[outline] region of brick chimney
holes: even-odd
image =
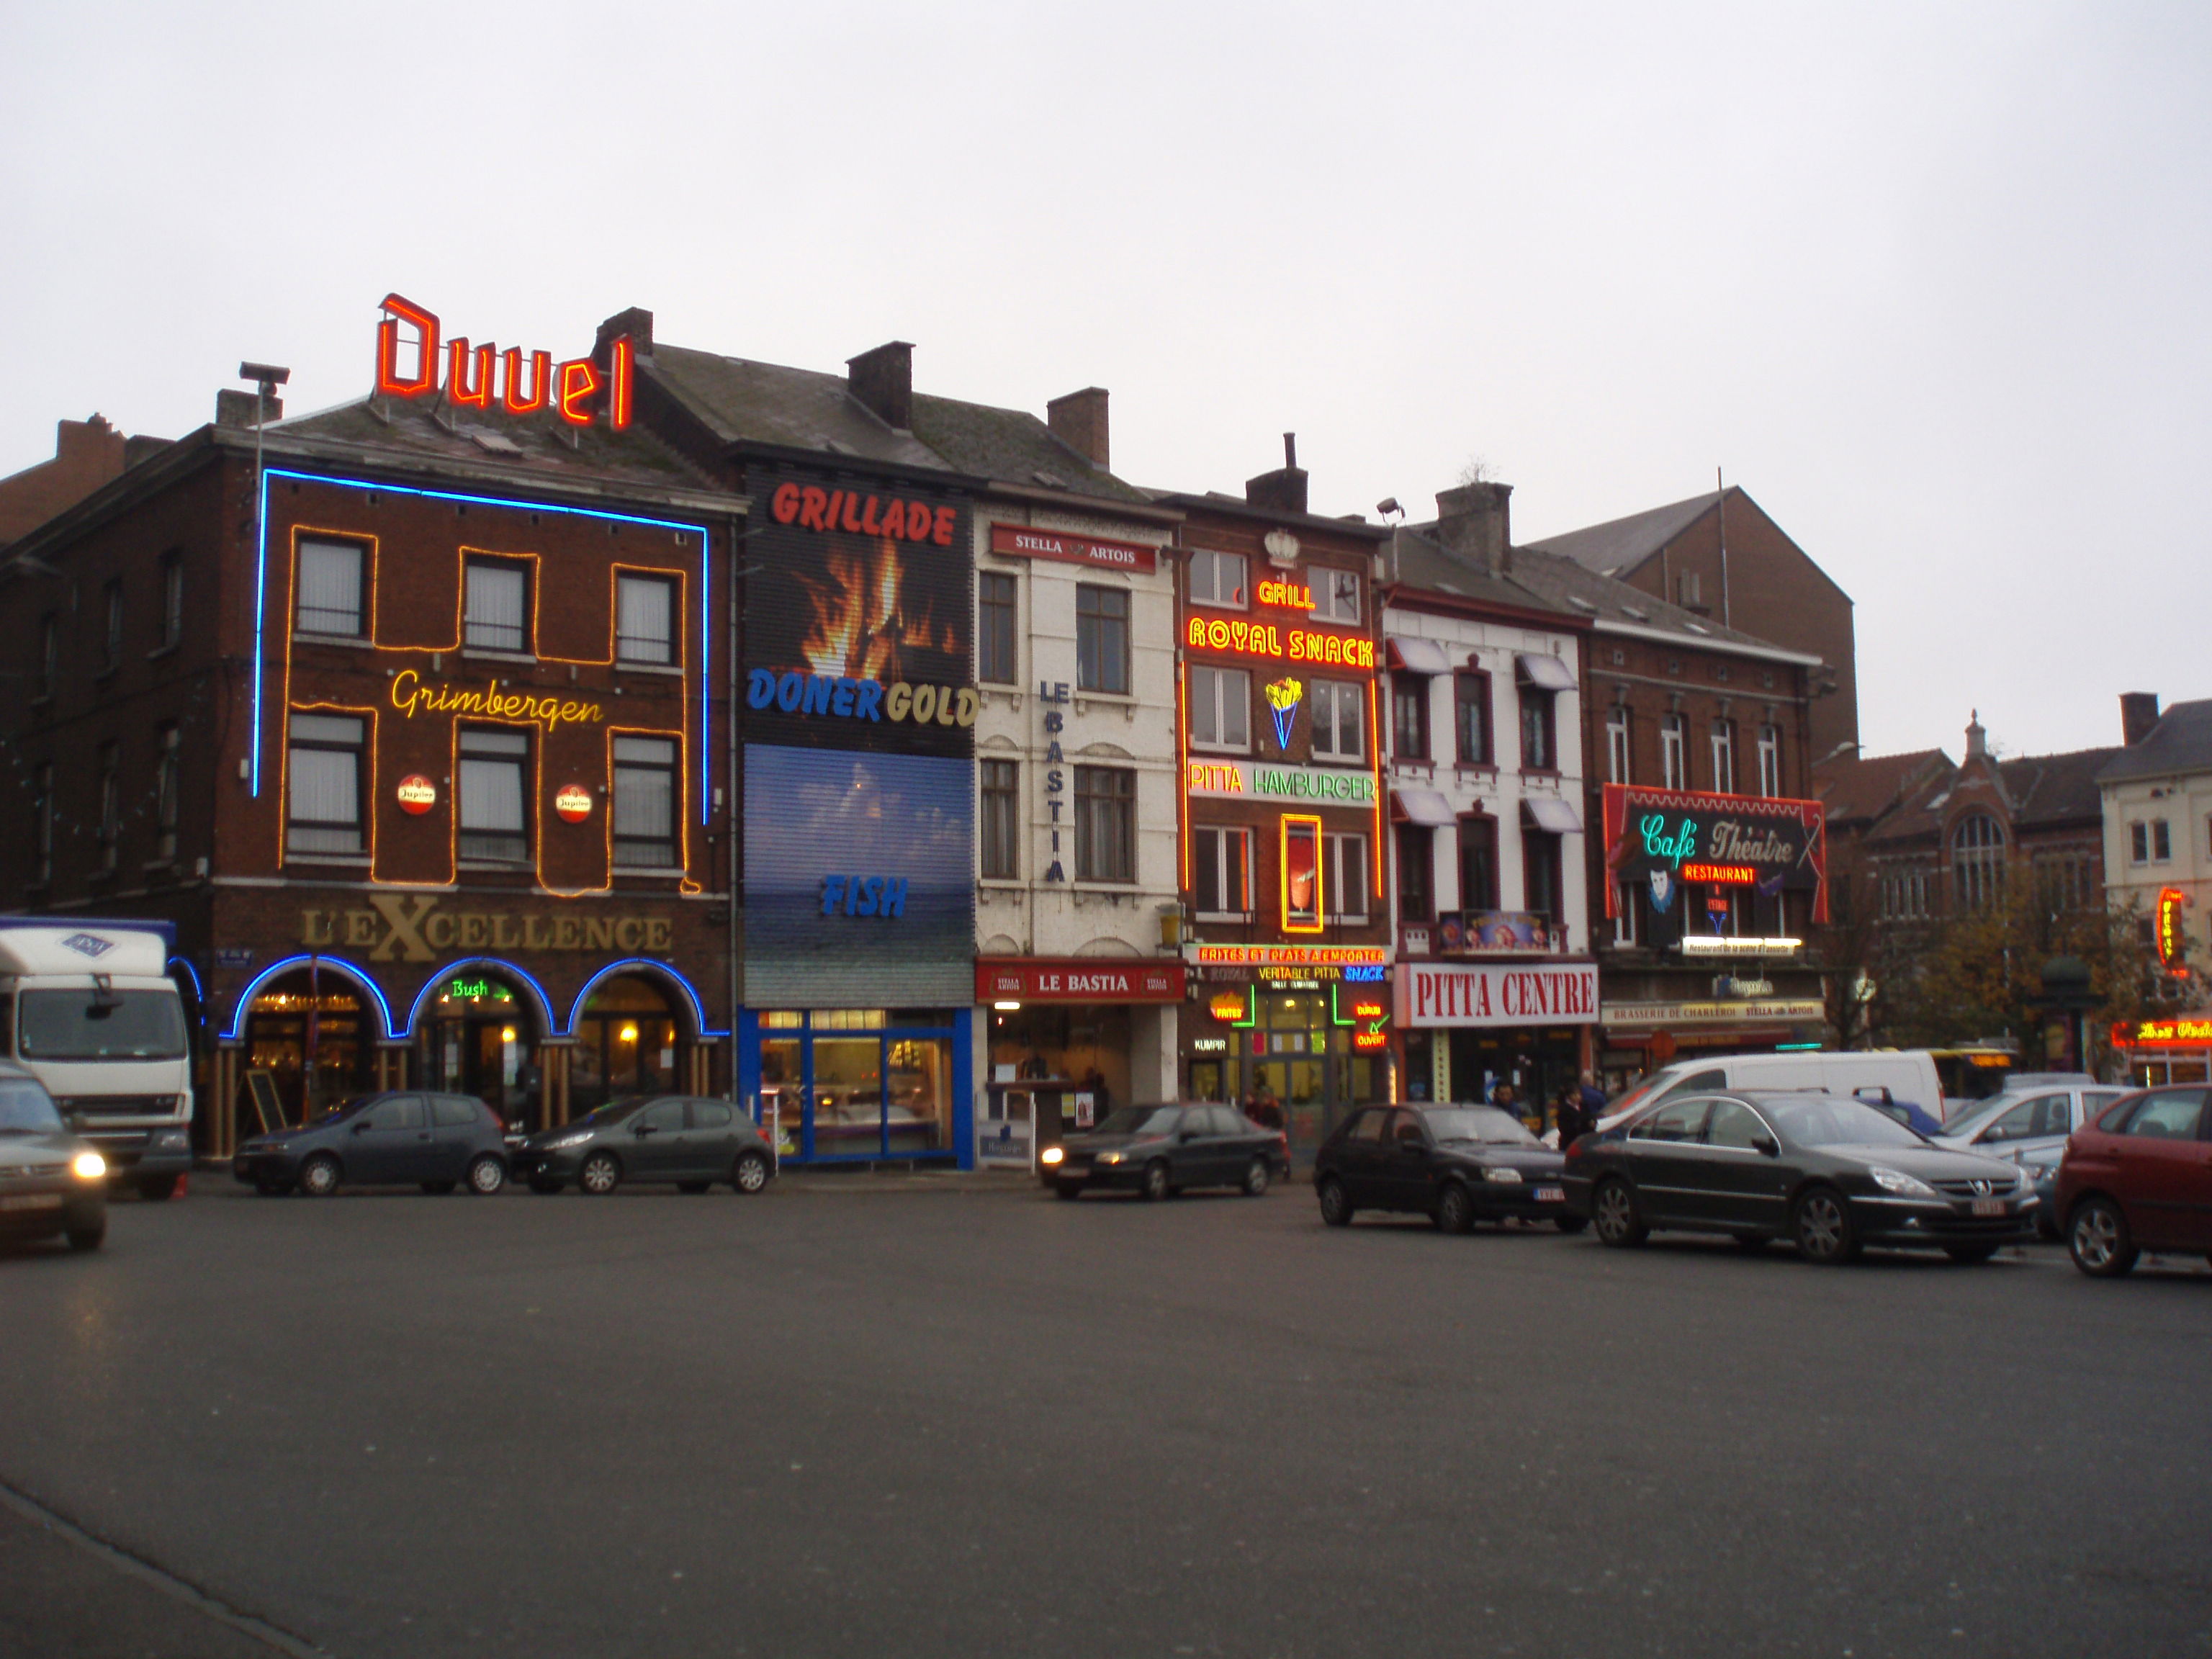
[[[58,421],[54,457],[0,480],[0,544],[20,538],[120,475],[129,462],[128,446],[140,440],[127,440],[97,412],[86,421]]]
[[[896,431],[912,430],[911,343],[894,340],[848,361],[849,394]]]
[[[1308,513],[1308,474],[1297,465],[1294,433],[1284,434],[1285,465],[1282,468],[1247,480],[1244,495],[1249,505],[1271,510],[1304,514]]]
[[[1979,721],[1978,708],[1970,712],[1970,722],[1966,730],[1966,755],[1968,759],[1987,759],[1989,755],[1985,729]]]
[[[2135,746],[2147,738],[2160,719],[2159,694],[2144,692],[2128,692],[2120,695],[2124,743],[2128,746]]]
[[[598,329],[592,358],[604,369],[611,360],[611,344],[617,339],[626,336],[630,339],[635,357],[649,360],[653,351],[653,312],[633,306],[605,319]]]
[[[1048,425],[1053,435],[1085,458],[1099,471],[1109,471],[1109,453],[1107,389],[1093,386],[1051,400],[1048,404]]]
[[[1436,538],[1449,551],[1476,562],[1494,575],[1512,569],[1510,515],[1510,483],[1480,482],[1438,492]]]
[[[262,398],[255,392],[222,388],[218,391],[216,425],[222,428],[252,429],[258,422],[275,422],[283,417],[283,405],[282,398]]]

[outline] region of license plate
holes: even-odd
[[[1534,1197],[1539,1203],[1560,1203],[1565,1201],[1564,1188],[1559,1187],[1540,1187],[1534,1189]]]
[[[0,1197],[0,1212],[36,1211],[59,1208],[64,1204],[63,1195],[57,1194],[33,1194]]]
[[[1976,1217],[2002,1217],[2005,1212],[2005,1201],[2000,1199],[1991,1198],[1978,1198],[1972,1200],[1972,1213]]]

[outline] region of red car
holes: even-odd
[[[2153,1088],[2124,1097],[2070,1137],[2057,1177],[2056,1202],[2074,1261],[2083,1273],[2117,1277],[2132,1269],[2141,1252],[2212,1252],[2212,1090],[2202,1085]]]

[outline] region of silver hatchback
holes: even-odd
[[[2028,1170],[2044,1202],[2039,1210],[2039,1230],[2046,1238],[2057,1237],[2053,1204],[2057,1171],[2069,1135],[2127,1091],[2120,1087],[2069,1081],[2054,1085],[2014,1086],[1946,1122],[1937,1145],[2011,1161]]]

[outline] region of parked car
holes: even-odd
[[[2208,1089],[2203,1086],[2164,1086],[2127,1095],[2071,1137],[2057,1175],[2056,1189],[2069,1251],[2077,1267],[2091,1276],[2115,1277],[2130,1271],[2142,1250],[2212,1253],[2212,1110],[2207,1110]]]
[[[0,1062],[0,1239],[25,1242],[64,1235],[73,1250],[98,1249],[105,1237],[107,1164],[100,1152],[67,1127],[50,1095],[37,1078],[14,1066]]]
[[[2029,1171],[2042,1200],[2039,1209],[2039,1231],[2045,1238],[2057,1239],[2063,1213],[2056,1200],[2057,1173],[2069,1137],[2127,1092],[2119,1087],[2099,1085],[2085,1075],[2052,1074],[2056,1080],[2021,1079],[2004,1093],[1977,1104],[1947,1122],[1936,1143],[1956,1150],[1971,1151],[2015,1163]]]
[[[1073,1200],[1087,1191],[1131,1190],[1147,1200],[1157,1200],[1195,1187],[1231,1187],[1254,1197],[1264,1196],[1275,1176],[1288,1176],[1290,1168],[1286,1136],[1253,1122],[1234,1107],[1211,1103],[1137,1105],[1115,1110],[1089,1130],[1071,1135],[1040,1153],[1040,1178],[1061,1198]]]
[[[1652,1230],[1675,1229],[1729,1234],[1748,1247],[1789,1237],[1806,1260],[1822,1264],[1848,1262],[1865,1246],[1942,1249],[1959,1262],[1984,1262],[2002,1246],[2031,1239],[2037,1202],[2032,1182],[2014,1164],[1935,1146],[1864,1102],[1818,1093],[1732,1093],[1680,1096],[1633,1120],[1622,1133],[1581,1138],[1566,1155],[1565,1185],[1575,1213],[1590,1218],[1601,1241],[1616,1248],[1639,1245]]]
[[[1364,1108],[1340,1125],[1316,1155],[1315,1182],[1322,1217],[1330,1226],[1347,1225],[1360,1208],[1425,1213],[1443,1231],[1464,1234],[1480,1219],[1529,1218],[1553,1221],[1562,1231],[1578,1231],[1586,1223],[1569,1210],[1562,1176],[1565,1158],[1538,1140],[1518,1118],[1495,1107],[1477,1104]]]
[[[538,1194],[556,1194],[573,1182],[586,1195],[605,1195],[627,1182],[672,1183],[686,1193],[703,1193],[717,1182],[729,1183],[739,1194],[757,1194],[766,1186],[775,1170],[775,1158],[762,1133],[727,1100],[672,1096],[636,1095],[611,1102],[569,1124],[539,1132],[527,1139],[516,1161],[516,1175]]]
[[[342,1103],[306,1125],[251,1137],[238,1146],[232,1163],[234,1178],[269,1197],[297,1190],[310,1196],[327,1196],[343,1186],[416,1184],[426,1193],[448,1194],[464,1181],[473,1193],[487,1195],[500,1192],[508,1176],[507,1153],[501,1121],[481,1099],[464,1095],[404,1091],[372,1093]]]

